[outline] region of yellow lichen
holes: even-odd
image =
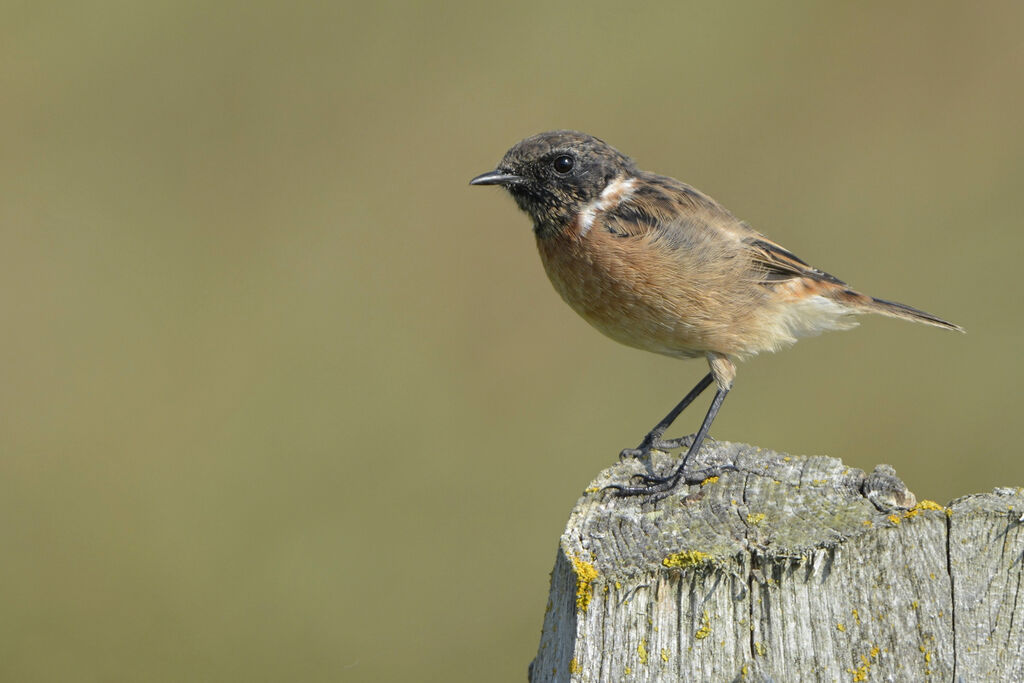
[[[599,487],[593,486],[591,487],[585,488],[584,493],[595,493],[601,490]]]
[[[861,523],[866,527],[870,527],[874,525],[873,524],[872,520],[868,519],[869,520],[865,520]]]
[[[756,654],[762,657],[766,657],[767,650],[766,646],[760,641],[756,641],[754,644],[754,649]]]
[[[706,638],[711,634],[712,630],[710,623],[709,613],[705,610],[703,613],[702,621],[702,625],[696,632],[694,637],[697,639],[702,639]]]
[[[719,481],[719,476],[712,476],[703,480],[700,484],[702,487],[706,485],[715,483],[715,482]]]
[[[917,610],[919,607],[919,602],[916,600],[914,600],[911,604],[912,609],[913,609]]]
[[[638,655],[641,663],[645,665],[647,664],[648,654],[646,647],[646,643],[644,639],[641,639],[638,645],[637,650]]]
[[[748,513],[746,518],[748,524],[753,525],[758,524],[763,521],[767,516],[763,513]]]
[[[669,653],[667,649],[663,648],[660,653],[661,657],[661,658],[664,662],[668,662],[669,660]]]
[[[837,630],[841,632],[845,632],[846,628],[844,624],[842,623],[837,623],[836,626]]]
[[[903,518],[908,519],[915,517],[919,514],[919,509],[913,508],[904,513]]]
[[[593,596],[593,582],[598,576],[598,572],[592,563],[578,556],[572,556],[572,562],[577,579],[576,584],[576,605],[578,610],[582,611],[586,611]]]
[[[852,614],[857,624],[860,624],[861,622],[859,615],[859,611],[856,609],[852,609]]]
[[[793,459],[789,456],[786,456],[783,458],[784,462],[789,462]]]
[[[705,563],[712,559],[712,555],[698,551],[690,550],[671,554],[662,559],[662,563],[665,567],[682,569]]]
[[[572,674],[579,673],[582,669],[577,659],[573,658],[570,662],[569,667],[569,672]]]
[[[871,665],[871,660],[876,659],[879,652],[879,648],[875,646],[870,650],[869,655],[860,655],[862,665],[856,669],[847,668],[847,672],[851,673],[853,677],[852,681],[867,681]]]
[[[890,514],[887,518],[891,523],[895,525],[899,525],[901,521],[901,519],[898,515],[894,514]]]
[[[941,505],[934,501],[930,500],[921,500],[913,509],[922,510],[926,510],[945,511],[948,509],[946,507]]]

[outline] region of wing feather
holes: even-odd
[[[764,270],[764,277],[767,282],[775,282],[795,278],[805,278],[815,281],[837,285],[846,287],[846,283],[827,273],[811,266],[788,250],[760,235],[755,233],[755,235],[744,239],[743,243],[751,250],[753,262]]]

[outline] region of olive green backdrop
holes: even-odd
[[[536,648],[556,541],[569,510],[591,477],[643,434],[705,371],[703,363],[674,361],[617,346],[587,327],[554,295],[542,271],[527,220],[500,190],[467,186],[522,136],[569,126],[600,135],[649,168],[692,182],[808,261],[871,293],[912,304],[965,325],[967,336],[881,318],[744,364],[713,436],[792,452],[831,454],[861,469],[891,462],[919,496],[945,502],[959,494],[1024,484],[1020,443],[1024,152],[1024,6],[1020,3],[586,3],[221,3],[217,2],[3,3],[0,42],[0,681],[521,681]],[[706,401],[674,431],[694,431]]]

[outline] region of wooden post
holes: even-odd
[[[680,486],[665,498],[616,497],[601,487],[626,483],[634,473],[670,471],[675,457],[655,452],[652,462],[627,460],[602,472],[576,504],[559,544],[538,654],[530,666],[530,681],[1024,681],[1024,600],[1019,600],[1024,576],[1024,496],[1019,488],[963,497],[946,506],[915,499],[889,466],[879,466],[870,476],[829,457],[784,455],[746,445],[716,442],[706,445],[692,463],[691,472],[728,462],[739,468],[692,486]]]

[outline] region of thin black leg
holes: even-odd
[[[678,446],[677,440],[672,444],[662,442],[661,438],[667,430],[688,405],[700,395],[713,381],[713,373],[708,373],[644,438],[639,446],[633,449],[624,449],[620,454],[620,458],[633,457],[642,457],[648,454],[652,448],[670,448]]]
[[[684,479],[686,466],[691,456],[698,452],[729,390],[728,388],[719,388],[703,421],[686,454],[679,465],[673,473],[666,477],[639,475],[635,477],[645,485],[632,487],[613,486],[605,487],[615,490],[618,495],[625,496],[660,493],[670,491],[680,480]],[[735,469],[732,465],[719,467],[718,470]]]

